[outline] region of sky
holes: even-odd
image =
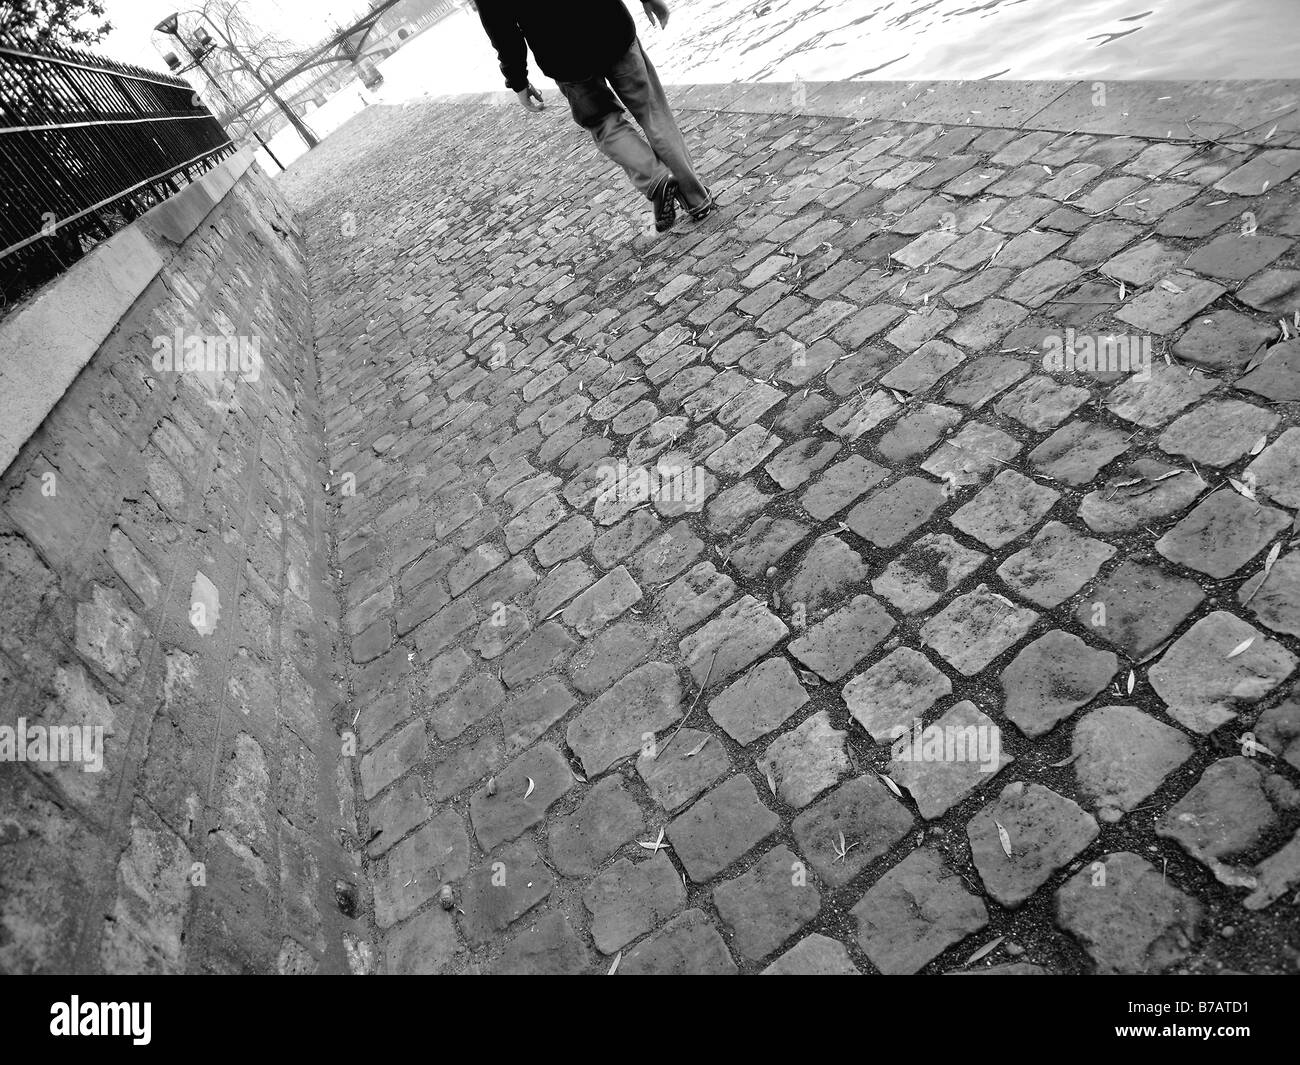
[[[162,42],[168,39],[153,32],[153,27],[169,13],[185,10],[185,0],[105,0],[105,15],[113,25],[113,31],[91,50],[117,60],[159,70],[166,70],[155,42]],[[325,27],[359,14],[368,8],[362,0],[246,0],[246,10],[251,18],[271,32],[306,45],[323,34]],[[182,26],[198,21],[182,15]]]

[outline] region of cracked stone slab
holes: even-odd
[[[1155,548],[1165,558],[1218,579],[1230,577],[1265,548],[1281,531],[1290,527],[1292,518],[1284,512],[1248,499],[1236,492],[1221,490],[1210,495],[1155,543]]]
[[[971,592],[957,598],[937,615],[920,628],[924,644],[932,647],[947,661],[967,677],[977,674],[999,655],[1019,641],[1037,619],[1037,612],[1016,605],[1006,598],[981,584]]]
[[[1156,823],[1156,835],[1176,840],[1188,854],[1204,864],[1223,882],[1233,886],[1255,886],[1238,882],[1243,878],[1225,866],[1225,860],[1236,858],[1256,847],[1278,824],[1277,814],[1265,791],[1265,770],[1252,758],[1237,756],[1219,760],[1208,766],[1198,782]]]
[[[567,793],[575,784],[572,772],[563,756],[550,744],[540,744],[524,753],[498,775],[494,794],[485,784],[470,800],[470,816],[479,845],[487,852],[499,844],[515,838],[545,817],[547,809]]]
[[[682,640],[679,648],[692,675],[698,684],[717,684],[755,662],[774,647],[789,631],[786,625],[753,596],[746,595],[723,609],[717,617]]]
[[[1000,682],[1004,695],[1003,713],[1027,736],[1032,738],[1045,734],[1105,689],[1118,669],[1118,660],[1113,653],[1094,649],[1076,636],[1061,630],[1053,630],[1026,646],[1000,675]]]
[[[1200,904],[1169,883],[1159,870],[1133,852],[1112,853],[1078,871],[1056,894],[1056,922],[1082,944],[1100,974],[1146,974],[1164,972],[1185,959],[1198,940],[1204,912]]]
[[[758,664],[712,699],[708,706],[708,713],[738,744],[747,745],[778,728],[808,701],[808,696],[785,657],[774,657]]]
[[[848,733],[832,728],[828,712],[823,711],[813,715],[796,727],[773,741],[757,764],[760,771],[775,783],[778,797],[790,805],[799,808],[805,807],[822,792],[834,785],[850,766],[844,745]]]
[[[975,790],[988,782],[1014,760],[1003,748],[1000,728],[971,701],[962,701],[953,706],[932,723],[922,728],[919,721],[893,741],[891,748],[890,777],[911,794],[923,818],[929,821],[941,816]]]
[[[1279,555],[1266,575],[1262,570],[1244,584],[1238,595],[1239,600],[1259,622],[1276,632],[1294,636],[1300,635],[1300,553],[1293,551]]]
[[[1041,785],[1018,781],[1006,786],[996,800],[977,814],[966,827],[973,860],[985,887],[997,902],[1012,909],[1019,906],[1098,837],[1100,830],[1095,820],[1073,801]]]
[[[1300,508],[1300,428],[1292,428],[1285,431],[1256,458],[1246,470],[1246,477],[1251,478],[1258,496],[1291,509]]]
[[[566,743],[582,762],[584,771],[589,777],[602,773],[617,761],[638,752],[656,733],[677,721],[682,715],[680,682],[675,668],[663,662],[651,662],[633,671],[582,710],[569,724],[566,733]]]
[[[821,895],[804,870],[802,861],[784,844],[769,852],[742,875],[719,884],[713,891],[714,903],[725,925],[732,929],[732,942],[739,954],[753,961],[761,960],[816,917],[821,908]]]
[[[609,956],[654,929],[660,922],[680,909],[686,903],[686,889],[667,855],[657,852],[651,859],[634,863],[623,857],[593,880],[583,892],[583,904],[591,915],[590,931],[597,950]]]
[[[1265,696],[1294,671],[1298,659],[1286,649],[1234,615],[1217,610],[1196,623],[1176,641],[1148,673],[1149,682],[1167,706],[1170,716],[1194,731],[1207,735]]]
[[[858,941],[874,965],[885,975],[915,974],[950,947],[985,927],[989,919],[983,902],[963,887],[961,879],[937,852],[927,847],[919,848],[879,879],[851,911],[858,923]]]
[[[1175,420],[1159,438],[1159,445],[1167,454],[1182,456],[1193,462],[1218,468],[1233,464],[1269,435],[1279,420],[1278,415],[1253,404],[1232,399],[1209,401]]]
[[[676,812],[727,773],[731,765],[730,757],[715,737],[691,728],[683,728],[666,742],[640,754],[635,764],[652,799],[667,811]]]
[[[968,422],[953,435],[945,439],[921,465],[923,470],[941,479],[950,486],[962,486],[982,483],[1014,457],[1021,448],[1020,442],[1002,431],[978,422]]]
[[[1192,581],[1174,576],[1156,567],[1128,560],[1087,591],[1076,612],[1076,620],[1092,635],[1120,649],[1134,661],[1142,661],[1165,642],[1182,621],[1192,613],[1205,597],[1201,588]]]
[[[906,730],[932,705],[952,692],[951,682],[945,674],[934,666],[923,652],[901,646],[844,685],[842,696],[852,717],[879,743],[895,738],[898,730]]]
[[[1156,523],[1187,508],[1209,487],[1195,472],[1152,459],[1139,459],[1124,469],[1115,473],[1098,489],[1086,494],[1077,512],[1090,529],[1099,533],[1130,532]]]
[[[1160,787],[1166,778],[1192,756],[1194,749],[1189,739],[1180,731],[1131,706],[1109,706],[1087,712],[1076,726],[1072,739],[1073,767],[1082,797],[1094,808],[1102,821],[1113,823],[1135,808]]]
[[[671,822],[667,830],[668,839],[690,878],[697,883],[705,882],[726,868],[778,828],[781,821],[759,798],[753,783],[746,775],[736,775],[717,786]]]
[[[689,909],[669,922],[658,932],[638,945],[625,956],[618,970],[619,975],[734,975],[738,970],[721,936],[705,914],[697,909]]]
[[[644,829],[645,822],[640,808],[619,776],[613,775],[595,783],[573,814],[553,820],[548,829],[549,844],[554,867],[565,876],[579,877],[592,875],[610,855]]]
[[[762,975],[861,975],[860,971],[851,960],[843,943],[818,933],[811,933],[780,956],[762,971]]]
[[[790,826],[801,853],[807,857],[823,880],[832,887],[843,886],[901,841],[916,826],[913,816],[875,775],[865,775],[848,780],[797,815]]]
[[[790,654],[826,680],[837,680],[845,675],[893,630],[895,623],[881,604],[871,596],[860,595],[853,598],[848,605],[827,617],[789,645]]]
[[[500,850],[495,857],[473,870],[465,880],[460,899],[460,926],[465,939],[472,945],[479,945],[497,937],[522,916],[549,896],[555,881],[530,840],[520,840]]]
[[[1026,548],[1010,556],[996,571],[999,577],[1020,596],[1044,608],[1055,607],[1067,600],[1093,579],[1103,564],[1115,554],[1116,549],[1110,545],[1082,535],[1063,523],[1053,521],[1045,524]]]
[[[906,552],[888,565],[872,583],[872,590],[903,613],[915,613],[935,605],[981,565],[989,557],[983,553],[966,548],[946,534],[926,534],[913,543]]]
[[[995,477],[992,482],[951,516],[950,521],[957,528],[992,548],[1002,547],[1025,533],[1045,517],[1060,497],[1059,493],[1012,470],[1004,470]]]

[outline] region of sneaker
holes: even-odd
[[[654,219],[656,232],[665,232],[673,227],[677,218],[676,202],[680,197],[677,183],[675,179],[670,177],[666,179],[652,195],[651,199],[654,207]]]

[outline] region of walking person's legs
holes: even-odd
[[[594,78],[579,82],[556,82],[568,101],[575,121],[590,132],[599,150],[622,167],[637,190],[654,203],[657,229],[670,228],[675,212],[673,196],[678,189],[670,170],[628,120],[619,102],[603,78]]]
[[[638,38],[607,74],[607,79],[614,92],[635,118],[644,131],[654,154],[675,178],[687,209],[695,212],[711,202],[710,195],[695,171],[686,144],[656,73]]]

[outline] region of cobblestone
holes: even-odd
[[[328,463],[366,490],[328,503],[341,581],[339,626],[361,756],[353,761],[371,837],[362,849],[386,971],[607,972],[621,951],[617,973],[955,971],[986,938],[1008,937],[978,972],[1209,971],[1238,954],[1198,936],[1202,912],[1266,938],[1299,877],[1289,796],[1300,786],[1295,700],[1283,698],[1300,660],[1300,563],[1290,536],[1300,504],[1300,356],[1276,326],[1296,302],[1295,149],[1213,150],[1130,137],[885,121],[846,123],[802,115],[679,108],[723,206],[706,222],[650,237],[644,207],[555,131],[478,104],[443,99],[358,115],[285,176],[304,199]],[[77,648],[96,684],[124,684],[143,657],[144,628],[130,604],[165,594],[148,539],[107,538],[127,602],[100,591],[81,605]],[[1151,373],[1043,372],[1044,340],[1084,336],[1153,339]],[[652,493],[635,471],[680,469],[697,497]],[[178,501],[185,486],[155,469],[154,494]],[[568,193],[556,201],[531,180],[535,163]],[[1276,757],[1236,757],[1247,729]],[[340,212],[367,218],[364,238],[341,236]],[[444,878],[454,887],[457,912],[431,902]],[[1259,232],[1240,236],[1248,207]]]

